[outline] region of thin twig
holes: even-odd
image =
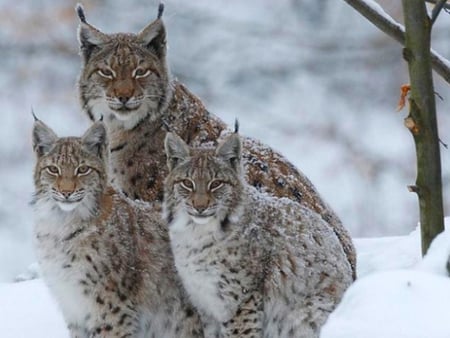
[[[431,18],[431,24],[433,25],[443,7],[446,4],[447,0],[439,0],[435,6],[434,7],[432,11]]]
[[[439,0],[425,0],[425,2],[433,4],[437,4]],[[445,0],[443,6],[446,10],[450,10],[450,4],[446,3],[446,2]]]
[[[373,7],[367,2],[363,0],[343,0],[346,2],[357,11],[382,31],[404,46],[405,40],[404,27],[397,22],[385,13],[381,14],[380,11]],[[431,59],[433,70],[437,72],[446,82],[450,84],[450,68],[446,65],[447,61],[435,52],[432,49],[431,54]]]
[[[439,93],[435,91],[434,94],[442,101],[444,101],[444,99]]]

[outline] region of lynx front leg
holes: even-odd
[[[263,305],[261,293],[254,292],[248,300],[241,304],[234,317],[226,323],[222,323],[221,332],[221,338],[262,338],[263,316]]]
[[[88,324],[89,332],[88,338],[120,338],[131,337],[136,338],[141,337],[141,331],[140,322],[138,314],[125,304],[120,304],[107,309],[103,308],[104,312],[99,312],[100,315],[90,319]]]

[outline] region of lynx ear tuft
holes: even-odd
[[[103,158],[106,156],[108,144],[107,133],[104,123],[101,121],[97,121],[88,129],[82,137],[82,143],[84,147],[87,151]]]
[[[157,19],[161,19],[162,16],[164,11],[164,3],[160,2],[158,8],[158,12]]]
[[[216,149],[216,156],[217,156],[230,163],[230,164],[235,171],[240,171],[241,163],[241,152],[242,146],[239,134],[233,133],[228,136]]]
[[[84,11],[84,9],[81,3],[78,3],[76,6],[76,11],[79,18],[81,22],[87,24],[86,17]]]
[[[44,123],[37,119],[34,123],[32,134],[33,145],[33,149],[39,158],[40,157],[46,154],[51,150],[58,139],[58,137],[54,131]],[[34,113],[33,114],[35,117]]]
[[[33,108],[31,108],[31,113],[33,117],[35,122],[38,121],[39,121],[39,120],[35,114]]]
[[[180,162],[184,160],[190,156],[190,152],[189,147],[179,136],[169,131],[166,136],[164,144],[167,159],[167,163],[169,170],[173,170]]]
[[[81,4],[77,4],[76,9],[77,14],[80,20],[80,23],[78,29],[78,40],[79,42],[81,55],[84,57],[85,62],[89,59],[92,53],[98,45],[104,44],[109,41],[109,37],[93,26],[87,22],[84,10]]]

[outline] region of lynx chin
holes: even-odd
[[[316,213],[286,198],[276,198],[260,192],[247,184],[243,175],[241,150],[242,146],[238,134],[231,134],[216,148],[191,148],[178,136],[169,132],[165,141],[169,174],[165,182],[164,212],[169,225],[169,232],[177,270],[193,304],[209,327],[206,336],[235,337],[261,337],[272,338],[281,337],[304,338],[319,337],[321,327],[341,299],[344,292],[352,282],[350,266],[337,236],[326,222]]]
[[[106,34],[88,22],[83,8],[79,5],[76,10],[80,20],[78,36],[82,66],[78,82],[79,95],[82,109],[93,122],[103,116],[111,142],[111,155],[110,162],[112,183],[130,198],[154,202],[163,202],[163,183],[167,173],[164,145],[164,141],[167,131],[175,132],[191,146],[208,145],[217,145],[217,141],[229,134],[230,130],[225,123],[206,109],[202,102],[183,85],[171,77],[167,63],[167,38],[166,29],[162,18],[164,6],[160,4],[157,17],[138,33],[128,33]],[[352,273],[355,278],[356,264],[356,254],[351,238],[334,211],[323,200],[307,177],[297,169],[283,156],[259,141],[243,136],[242,160],[244,164],[247,182],[262,192],[266,192],[277,197],[285,197],[318,213],[331,227],[338,237],[352,267]]]
[[[160,209],[145,203],[137,203],[116,192],[108,185],[107,170],[108,151],[106,130],[102,122],[97,122],[81,137],[59,137],[41,121],[36,120],[33,131],[33,146],[36,157],[34,176],[35,190],[33,202],[35,217],[35,246],[43,277],[52,294],[56,299],[63,314],[72,338],[115,337],[203,337],[203,331],[199,316],[187,300],[175,270],[167,230],[160,216]]]

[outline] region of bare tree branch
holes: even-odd
[[[433,25],[443,7],[446,3],[447,0],[439,0],[435,6],[432,11],[431,18],[431,24]]]
[[[439,3],[437,2],[442,0],[425,0],[425,2],[433,4]],[[442,1],[444,2],[443,7],[448,10],[450,9],[450,3],[449,5],[446,1]]]
[[[444,231],[444,219],[442,189],[442,178],[440,152],[438,131],[431,65],[431,55],[430,50],[432,25],[424,2],[420,1],[402,0],[405,25],[405,42],[404,55],[408,65],[410,80],[409,114],[405,119],[405,124],[412,134],[415,143],[417,162],[417,176],[414,188],[409,190],[416,192],[419,200],[421,237],[422,245],[422,255],[426,254],[433,239],[440,233]]]
[[[404,46],[405,42],[405,38],[404,27],[382,10],[382,8],[372,1],[364,0],[343,0],[346,2],[357,11],[382,31]],[[432,67],[446,82],[450,84],[450,65],[448,61],[431,49],[431,57]]]

